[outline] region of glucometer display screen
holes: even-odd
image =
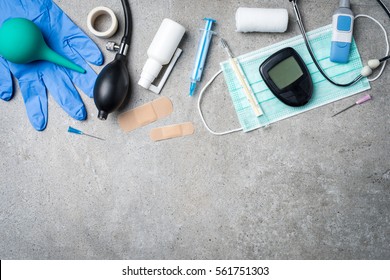
[[[275,66],[268,72],[269,76],[277,87],[281,90],[293,83],[303,75],[303,72],[300,66],[296,60],[293,56],[290,56]]]
[[[260,65],[259,70],[261,76],[264,82],[272,92],[279,100],[287,105],[295,107],[302,106],[308,103],[313,94],[313,85],[310,73],[305,63],[297,52],[292,48],[288,47],[280,50],[269,57]]]

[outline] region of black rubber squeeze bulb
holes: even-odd
[[[125,15],[125,33],[120,45],[119,50],[112,62],[105,66],[98,76],[94,88],[94,98],[95,104],[98,110],[98,118],[102,120],[106,120],[109,114],[118,109],[122,104],[128,95],[130,83],[129,72],[127,66],[127,55],[129,48],[131,35],[132,25],[130,6],[127,0],[122,0],[122,3]]]
[[[95,84],[94,91],[94,98],[95,104],[98,110],[98,118],[102,120],[106,120],[109,113],[111,113],[119,108],[125,100],[129,90],[130,81],[129,74],[127,67],[127,61],[126,57],[118,53],[113,61],[104,67],[100,74],[99,74]]]

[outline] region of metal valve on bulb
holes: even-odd
[[[119,51],[120,47],[121,46],[115,43],[117,42],[110,41],[106,43],[106,50],[110,51],[115,52]]]

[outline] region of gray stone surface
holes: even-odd
[[[380,80],[372,84],[373,101],[334,118],[329,116],[357,100],[355,96],[247,134],[242,133],[221,137],[212,136],[204,128],[197,113],[196,98],[188,98],[189,80],[203,16],[215,17],[219,23],[216,30],[224,36],[236,54],[242,54],[300,34],[290,4],[283,0],[198,0],[131,0],[134,19],[134,33],[129,64],[132,82],[131,99],[125,110],[153,100],[156,96],[136,85],[146,57],[146,50],[163,18],[167,17],[182,23],[188,29],[182,44],[184,52],[161,94],[173,100],[174,112],[170,117],[130,133],[123,133],[117,123],[117,112],[104,122],[98,120],[93,100],[82,94],[89,116],[86,122],[72,120],[49,96],[49,124],[44,132],[37,132],[29,125],[19,88],[10,103],[1,102],[0,151],[0,259],[297,259],[390,259],[390,129],[389,68]],[[289,32],[283,34],[235,34],[234,13],[239,6],[256,7],[282,7],[288,9],[290,16]],[[220,130],[237,127],[238,122],[224,83],[221,78],[206,95],[203,106],[211,126]],[[363,59],[384,54],[384,41],[377,27],[367,19],[356,23],[358,45]],[[79,26],[85,30],[87,13],[96,6],[104,5],[112,8],[123,23],[120,0],[56,1]],[[337,1],[306,0],[300,3],[308,30],[329,24]],[[191,137],[154,143],[148,137],[151,128],[186,121],[193,121],[197,132]],[[389,19],[375,1],[352,0],[354,12],[374,15],[389,29]],[[201,87],[219,68],[219,62],[226,60],[226,54],[214,43],[211,48]],[[108,139],[104,142],[68,134],[66,130],[69,125]],[[105,40],[92,37],[101,48],[108,63],[114,55],[104,50]],[[120,40],[122,27],[114,39]]]

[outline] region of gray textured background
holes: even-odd
[[[357,97],[352,97],[247,134],[242,133],[221,137],[212,136],[203,127],[196,109],[196,99],[188,98],[189,80],[198,41],[198,28],[203,26],[201,19],[207,16],[218,19],[217,31],[225,37],[235,54],[242,54],[300,34],[290,4],[287,0],[242,1],[224,0],[136,0],[130,1],[134,18],[134,33],[129,64],[133,84],[131,101],[125,108],[129,109],[153,100],[156,96],[136,85],[146,57],[146,50],[164,17],[168,17],[184,25],[188,29],[182,44],[184,52],[161,94],[173,100],[174,113],[168,118],[130,133],[123,133],[116,122],[117,114],[112,114],[106,122],[98,121],[93,100],[81,95],[88,109],[88,121],[78,122],[68,117],[50,97],[48,128],[43,132],[37,132],[29,125],[20,91],[9,103],[1,102],[0,151],[0,259],[233,259],[390,259],[390,129],[389,68],[378,82],[372,84],[373,101],[335,118],[329,118],[333,113],[353,103]],[[284,34],[235,34],[235,11],[239,6],[288,8],[290,16],[289,30]],[[204,109],[211,126],[220,130],[237,127],[238,123],[224,82],[221,78],[205,98]],[[85,31],[87,13],[96,6],[103,5],[112,8],[123,23],[120,0],[56,1],[59,6]],[[364,59],[384,54],[384,41],[377,27],[367,19],[356,24],[358,46]],[[304,0],[300,4],[308,31],[329,24],[338,1]],[[197,131],[192,137],[154,143],[148,137],[151,128],[186,121],[193,121]],[[354,0],[353,10],[375,16],[390,30],[388,17],[374,0]],[[219,62],[226,60],[226,54],[214,43],[211,48],[201,86],[219,69]],[[68,134],[66,130],[69,125],[106,138],[104,142]],[[107,63],[115,56],[104,50],[105,40],[92,37],[102,49]],[[122,28],[114,39],[120,40]]]

